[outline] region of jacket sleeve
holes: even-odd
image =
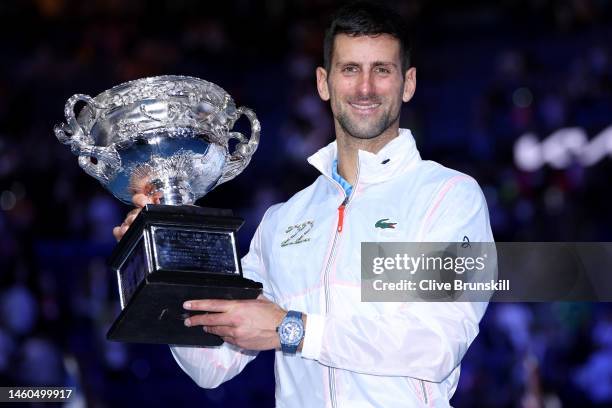
[[[459,364],[467,349],[478,333],[478,326],[487,306],[487,302],[406,302],[401,305],[393,315],[363,316],[358,315],[344,316],[307,314],[306,332],[301,355],[305,358],[317,360],[324,365],[372,375],[399,376],[408,376],[432,382],[443,382]],[[466,176],[457,176],[445,183],[434,200],[423,222],[420,242],[461,242],[466,235],[471,242],[493,242],[486,204],[482,192],[474,180]]]
[[[242,371],[245,366],[257,356],[257,351],[245,350],[224,342],[220,347],[192,347],[170,346],[171,352],[179,366],[202,388],[214,388],[231,379]],[[244,277],[263,283],[263,292],[266,297],[271,298],[267,276],[261,256],[261,232],[263,225],[263,220],[257,229],[250,245],[249,251],[241,260]]]

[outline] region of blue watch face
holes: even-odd
[[[291,345],[297,345],[301,341],[303,334],[303,326],[302,321],[295,318],[289,318],[282,323],[279,330],[279,334],[281,343]]]

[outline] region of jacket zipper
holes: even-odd
[[[345,198],[338,208],[338,221],[336,231],[332,245],[332,249],[327,262],[324,277],[325,306],[326,314],[329,314],[330,309],[329,300],[330,295],[329,294],[330,290],[329,285],[329,270],[335,258],[338,240],[343,229],[345,210],[349,202],[350,197],[355,193],[359,179],[359,165],[357,168],[357,175],[355,184],[353,187],[353,191],[350,196],[345,196]],[[333,408],[337,407],[335,388],[335,369],[332,367],[328,367],[330,395],[331,404]],[[346,194],[341,186],[338,185],[343,193]]]
[[[329,299],[330,295],[329,294],[330,289],[329,286],[329,270],[334,260],[340,233],[342,232],[344,220],[344,212],[349,200],[347,195],[338,208],[338,222],[332,245],[332,249],[327,263],[324,275],[325,310],[327,316],[330,310]],[[331,406],[336,408],[335,389],[335,373],[333,367],[328,367],[328,371],[330,395]]]
[[[428,396],[426,390],[425,385],[423,380],[420,380],[421,389],[423,394],[423,400],[425,404],[428,404]]]
[[[338,233],[342,232],[343,228],[344,218],[344,213],[346,205],[348,201],[348,197],[345,198],[345,199],[338,208],[338,218],[337,231]]]

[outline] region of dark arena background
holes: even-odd
[[[234,379],[213,390],[200,389],[179,369],[166,346],[106,342],[105,333],[119,311],[116,277],[106,268],[106,259],[115,244],[111,231],[130,210],[79,168],[76,157],[53,135],[53,125],[64,121],[63,107],[67,98],[76,93],[94,95],[121,82],[147,76],[173,74],[197,76],[223,86],[239,104],[254,108],[262,123],[261,144],[246,171],[197,202],[203,206],[231,208],[248,221],[240,232],[240,246],[245,250],[265,209],[309,184],[318,174],[304,159],[333,139],[330,109],[316,95],[314,69],[322,60],[323,30],[340,3],[331,0],[297,1],[97,0],[26,0],[0,3],[0,386],[69,386],[77,389],[70,406],[108,407],[129,406],[264,407],[274,406],[273,352],[264,352]],[[418,68],[416,96],[403,109],[401,126],[412,128],[423,157],[470,174],[481,184],[488,203],[494,235],[497,241],[612,241],[612,3],[602,0],[487,2],[407,1],[394,5],[413,30],[413,63]],[[463,360],[461,382],[451,402],[455,407],[612,407],[612,307],[607,303],[492,303],[481,324],[481,332]],[[240,129],[249,129],[246,119],[239,120]]]

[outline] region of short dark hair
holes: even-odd
[[[325,34],[324,45],[324,67],[329,72],[330,68],[335,36],[339,34],[346,34],[350,36],[354,36],[388,34],[398,39],[400,43],[400,51],[401,57],[402,73],[406,72],[410,66],[410,52],[407,34],[407,30],[401,18],[390,8],[382,4],[369,1],[355,1],[344,6],[338,10],[333,19]]]

